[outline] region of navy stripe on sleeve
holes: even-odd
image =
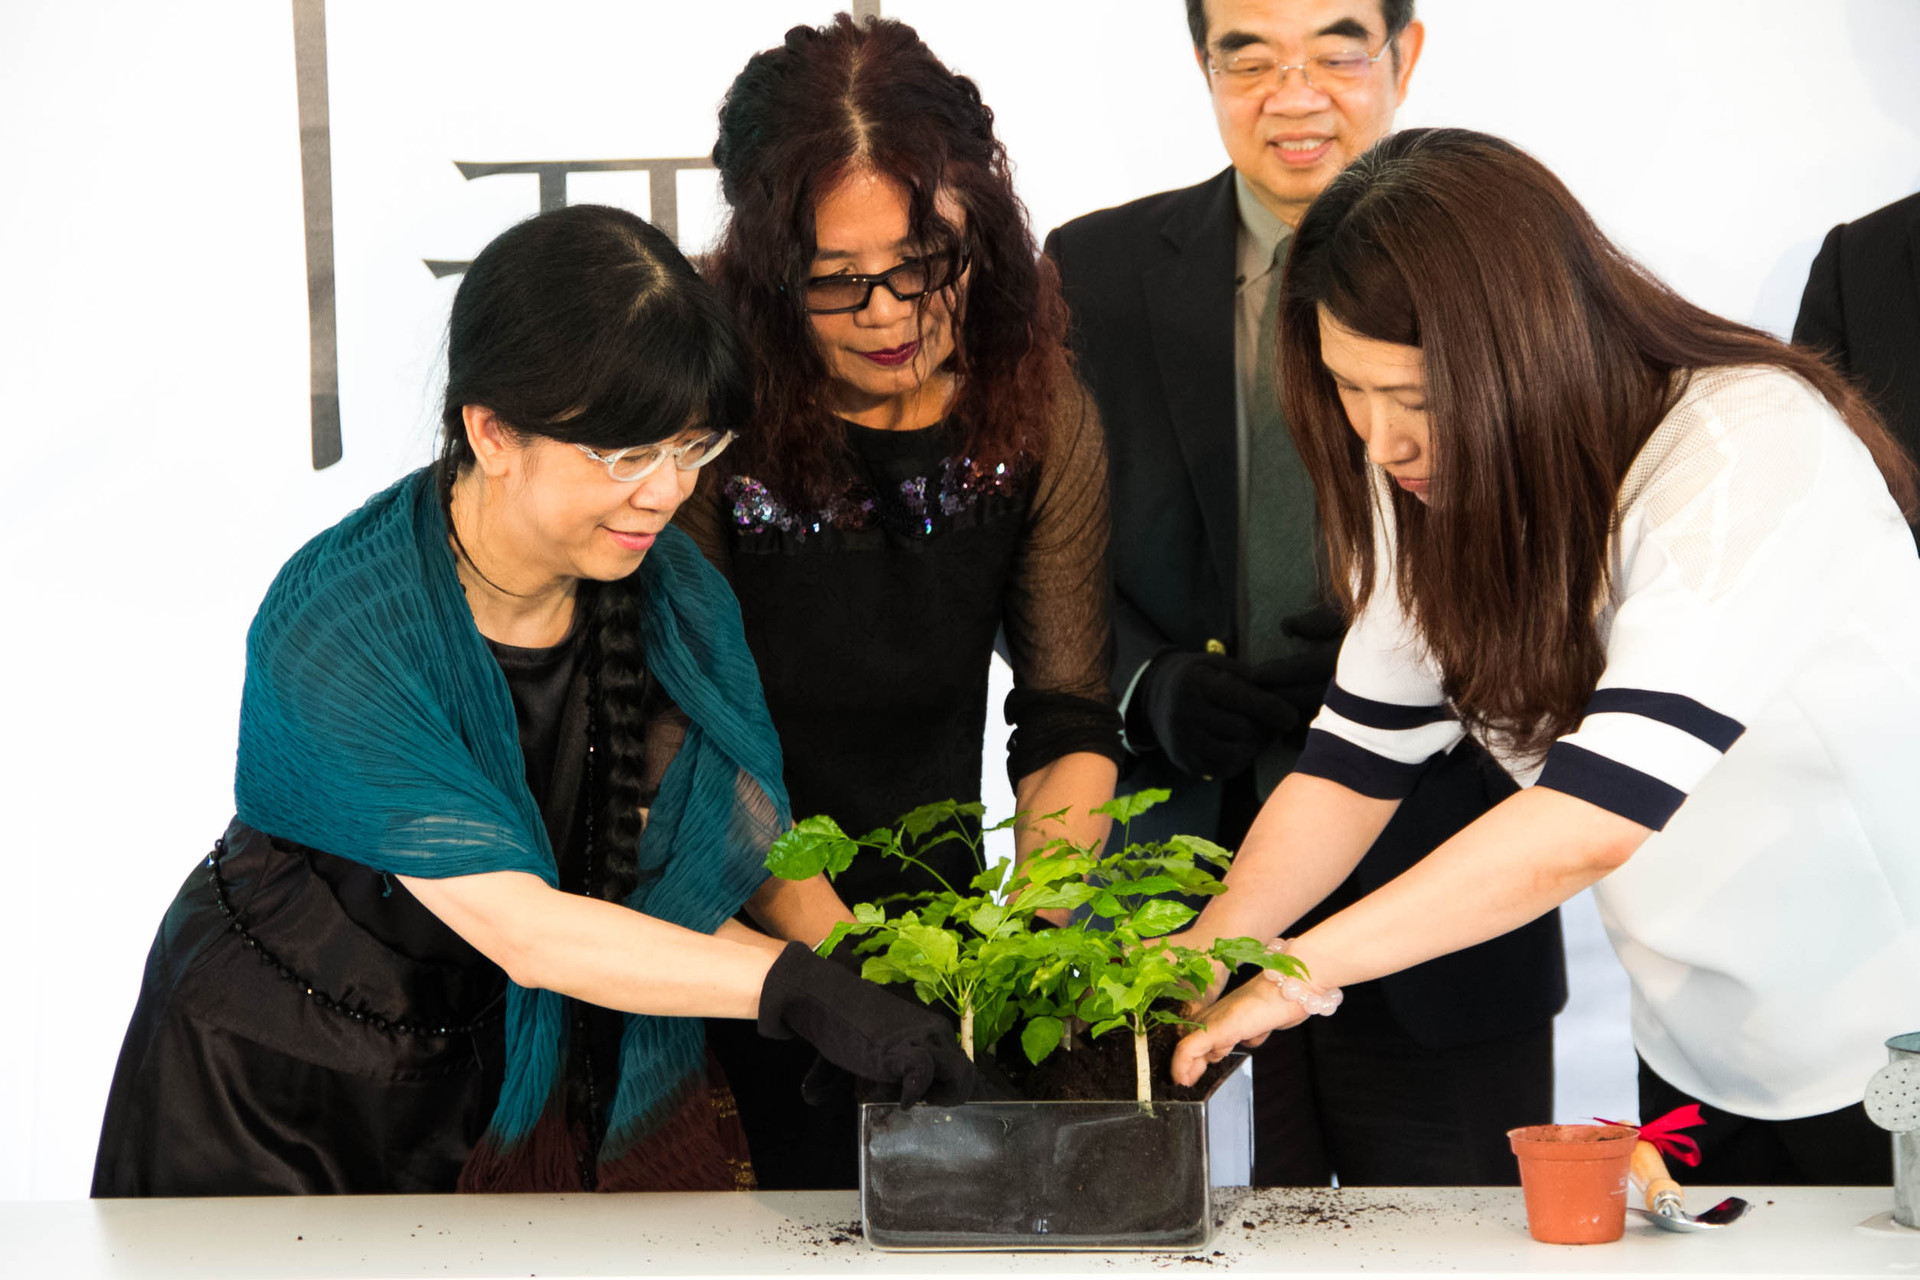
[[[1303,751],[1292,771],[1325,778],[1371,798],[1401,800],[1412,791],[1425,765],[1424,761],[1408,764],[1382,756],[1334,734],[1310,728]]]
[[[1652,829],[1661,830],[1686,799],[1686,793],[1657,778],[1563,740],[1550,747],[1542,773],[1536,785],[1569,794]]]
[[[1607,712],[1634,714],[1678,728],[1724,753],[1744,734],[1745,725],[1691,698],[1680,694],[1632,688],[1601,688],[1596,691],[1586,709],[1586,714]]]
[[[1336,683],[1331,683],[1326,691],[1324,705],[1343,717],[1355,723],[1382,730],[1408,730],[1455,718],[1447,704],[1413,705],[1382,702],[1360,696],[1344,689]]]

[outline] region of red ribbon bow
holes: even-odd
[[[1671,1156],[1691,1167],[1699,1165],[1702,1156],[1698,1143],[1691,1137],[1681,1134],[1679,1130],[1705,1124],[1700,1112],[1700,1105],[1696,1103],[1675,1109],[1653,1121],[1640,1126],[1594,1117],[1600,1123],[1637,1129],[1640,1139],[1649,1143],[1664,1154]]]

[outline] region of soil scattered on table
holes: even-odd
[[[819,1256],[822,1250],[838,1246],[859,1245],[865,1243],[861,1221],[854,1220],[846,1223],[783,1223],[775,1230],[783,1245],[805,1250],[809,1256]]]
[[[1249,1189],[1230,1209],[1230,1215],[1238,1216],[1240,1229],[1247,1232],[1271,1228],[1289,1229],[1310,1228],[1352,1230],[1355,1222],[1376,1214],[1405,1214],[1407,1210],[1394,1202],[1322,1200],[1312,1189],[1290,1188]],[[1215,1226],[1223,1228],[1228,1225],[1228,1219],[1221,1219]]]

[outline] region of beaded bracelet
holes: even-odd
[[[1343,992],[1338,988],[1321,988],[1301,979],[1274,969],[1262,969],[1263,975],[1276,984],[1283,999],[1299,1004],[1310,1015],[1331,1015],[1343,1001]],[[1289,939],[1278,939],[1267,947],[1269,954],[1288,954]]]

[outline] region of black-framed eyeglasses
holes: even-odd
[[[807,278],[803,286],[803,307],[810,314],[840,314],[862,311],[869,305],[874,288],[884,285],[895,298],[903,302],[916,300],[932,292],[948,287],[966,271],[971,257],[965,249],[907,259],[886,271],[871,275],[849,273]]]

